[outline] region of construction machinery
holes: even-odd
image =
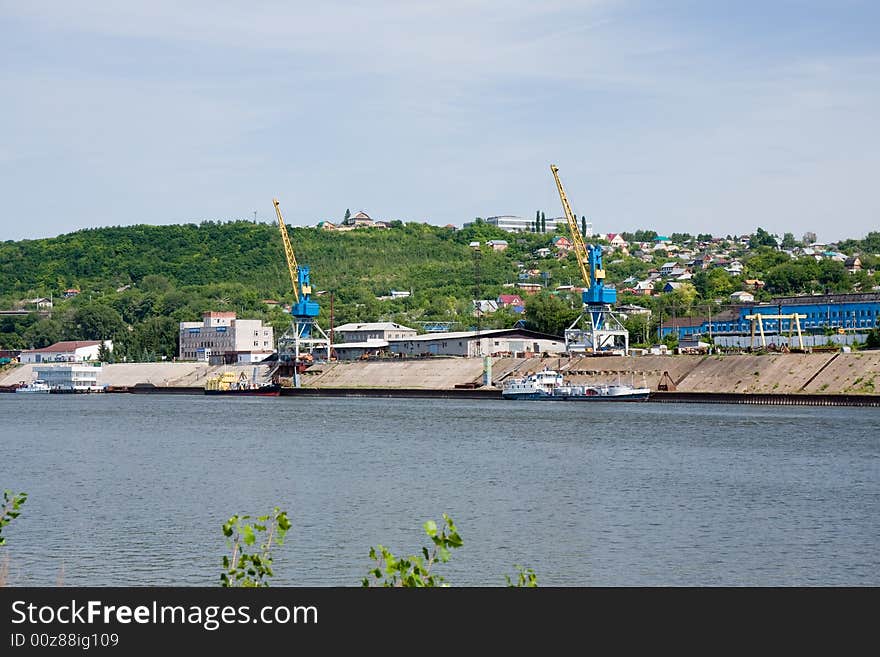
[[[300,387],[300,375],[304,365],[320,359],[330,360],[330,339],[316,321],[320,311],[319,304],[311,299],[310,266],[298,264],[290,241],[278,199],[273,199],[274,206],[284,249],[288,270],[293,290],[294,301],[291,306],[292,323],[289,329],[278,340],[278,371],[291,367],[294,387]]]
[[[600,245],[585,243],[558,174],[558,167],[552,163],[550,167],[555,180],[569,229],[579,269],[585,288],[582,294],[582,312],[575,321],[565,332],[566,351],[590,353],[597,355],[609,355],[614,354],[627,355],[629,351],[629,333],[611,307],[616,301],[616,289],[605,286],[605,271],[603,267],[603,251]]]

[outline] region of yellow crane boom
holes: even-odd
[[[589,258],[588,251],[572,211],[560,179],[558,173],[558,168],[555,164],[551,164],[550,168],[553,174],[558,190],[571,235],[580,272],[586,288],[590,288],[591,282],[589,270]]]
[[[297,274],[298,266],[288,235],[280,208],[280,203],[277,199],[273,199],[273,201],[284,248],[287,264],[294,294],[294,300],[296,304],[300,301],[298,287],[298,281]]]

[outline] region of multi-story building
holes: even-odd
[[[102,386],[99,385],[98,380],[102,369],[101,365],[75,364],[65,364],[43,365],[33,367],[36,379],[44,381],[51,389],[74,392],[96,392],[102,390]]]
[[[202,322],[181,322],[179,330],[179,359],[205,361],[216,363],[246,363],[259,362],[275,352],[274,327],[262,325],[262,320],[254,319],[238,319],[235,312],[222,312],[210,311],[204,313]]]
[[[534,232],[534,220],[523,217],[508,215],[489,217],[483,220],[486,224],[492,225],[509,232]],[[556,217],[554,218],[546,218],[546,232],[550,233],[555,231],[558,224],[565,225],[566,221],[564,217]],[[468,222],[463,225],[466,227],[472,224],[472,222]]]

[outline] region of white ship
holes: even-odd
[[[15,393],[49,393],[51,389],[49,385],[42,379],[36,379],[30,383],[21,386],[15,389]]]
[[[571,401],[644,401],[649,398],[650,389],[646,387],[636,387],[620,383],[610,384],[571,384],[565,383],[563,375],[553,370],[543,370],[522,378],[509,380],[504,385],[501,396],[506,399],[554,400]]]

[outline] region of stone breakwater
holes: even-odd
[[[687,356],[507,358],[492,359],[492,385],[500,387],[507,378],[520,376],[546,368],[557,369],[575,383],[594,383],[616,381],[646,385],[656,391],[661,382],[672,383],[676,391],[737,394],[824,394],[880,395],[880,351],[847,353]],[[479,387],[483,380],[483,360],[478,358],[438,358],[419,360],[385,360],[342,362],[313,365],[303,374],[303,387],[328,389],[383,388],[395,389],[448,390]],[[202,388],[207,379],[223,371],[233,370],[251,377],[256,366],[258,379],[266,379],[270,373],[270,365],[211,366],[201,363],[166,363],[109,364],[102,369],[100,384],[119,388],[129,388],[142,384],[159,388]],[[23,365],[0,373],[0,386],[10,386],[34,379],[33,366]]]

